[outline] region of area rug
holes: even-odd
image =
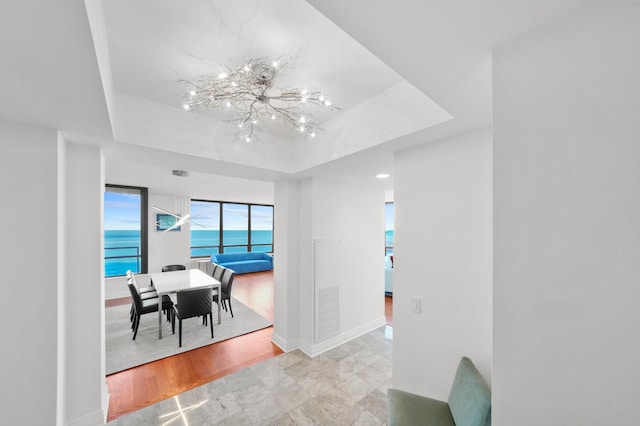
[[[106,374],[110,374],[200,347],[269,327],[272,323],[232,297],[233,317],[222,309],[222,323],[217,325],[217,309],[214,304],[214,336],[212,340],[209,326],[203,326],[201,318],[192,318],[183,321],[183,329],[182,348],[178,347],[178,326],[176,322],[176,335],[172,334],[170,322],[163,318],[163,339],[158,339],[158,317],[156,313],[142,315],[136,341],[132,340],[131,324],[129,320],[130,304],[105,308],[105,330]]]

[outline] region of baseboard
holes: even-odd
[[[71,420],[67,422],[67,426],[103,426],[106,422],[106,411],[100,409],[77,418]]]
[[[295,339],[285,340],[274,332],[272,338],[272,342],[282,349],[285,353],[298,349],[311,358],[332,349],[353,339],[359,337],[387,324],[384,316],[377,319],[331,338],[323,342],[312,344]]]
[[[272,342],[282,350],[285,352],[290,352],[299,348],[299,343],[298,339],[292,339],[288,340],[284,339],[275,332],[272,335]]]
[[[106,380],[106,378],[102,384],[102,394],[101,409],[92,412],[68,421],[66,426],[102,426],[106,424],[108,412],[110,397]]]
[[[102,388],[102,409],[104,417],[103,422],[106,423],[108,413],[110,398],[110,394],[108,388],[107,382],[105,377]]]
[[[383,316],[375,320],[369,322],[339,335],[318,343],[311,345],[309,354],[305,351],[309,356],[314,357],[334,348],[383,326],[386,325],[386,318]]]

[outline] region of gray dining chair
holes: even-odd
[[[140,322],[141,316],[148,313],[157,312],[160,307],[158,306],[160,298],[155,298],[143,300],[140,295],[136,287],[133,283],[129,283],[128,286],[133,301],[134,311],[134,319],[132,325],[132,329],[134,333],[132,340],[136,338]],[[161,310],[170,310],[173,304],[169,296],[164,295],[162,298],[162,303]],[[168,319],[173,318],[170,314]]]
[[[236,274],[232,269],[225,268],[224,273],[219,281],[221,282],[220,293],[221,293],[221,297],[220,301],[222,306],[226,311],[230,311],[232,317],[234,317],[231,304],[231,291],[234,279]],[[214,302],[218,302],[218,295],[213,295]],[[228,304],[228,310],[227,309],[227,302]]]
[[[215,264],[214,263],[215,267],[213,274],[212,273],[213,278],[217,280],[217,281],[221,281],[222,276],[224,273],[226,269],[224,266],[217,264]]]
[[[178,318],[179,340],[179,347],[182,347],[182,320],[202,316],[208,317],[211,331],[211,337],[214,338],[212,311],[212,305],[213,291],[211,287],[206,288],[183,290],[176,292],[177,303],[173,305],[172,326],[172,331],[175,335],[175,319]]]
[[[171,265],[167,265],[162,267],[162,272],[166,272],[182,270],[186,270],[186,267],[183,265],[178,264],[175,264]]]

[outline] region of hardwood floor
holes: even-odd
[[[108,421],[181,393],[283,353],[281,349],[272,343],[273,326],[259,331],[217,343],[110,375],[106,378],[110,396]],[[249,274],[237,275],[233,284],[232,295],[237,299],[271,321],[274,315],[273,298],[273,273],[269,271]],[[385,313],[388,325],[392,323],[392,298],[385,295]],[[129,297],[107,302],[106,306],[131,303]]]

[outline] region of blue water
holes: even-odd
[[[219,252],[217,247],[220,243],[220,232],[215,230],[193,230],[191,233],[191,247],[216,246],[215,247],[191,248],[191,257],[210,256]],[[248,231],[244,230],[228,230],[224,232],[223,246],[225,246],[224,253],[240,252],[248,252]],[[251,233],[252,247],[251,251],[258,251],[269,252],[273,251],[273,233],[269,230],[253,230]],[[236,247],[226,247],[228,246],[238,246]]]
[[[387,230],[385,233],[385,246],[388,247],[393,247],[394,243],[394,231],[392,230]]]
[[[105,230],[105,276],[111,276],[124,275],[128,269],[135,273],[140,272],[140,249],[141,245],[140,234],[139,230]],[[107,259],[110,257],[120,257],[115,259]]]
[[[105,277],[124,275],[128,269],[135,273],[141,272],[140,257],[141,243],[139,230],[105,230]],[[217,253],[220,242],[219,231],[207,230],[193,230],[191,234],[191,246],[217,246],[215,247],[195,248],[191,249],[191,257],[210,256]],[[236,247],[225,247],[225,252],[248,252],[248,231],[236,230],[224,232],[224,246],[238,246]],[[255,230],[251,232],[252,244],[252,251],[273,252],[273,235],[271,230]],[[108,259],[111,257],[119,257],[114,259]]]

